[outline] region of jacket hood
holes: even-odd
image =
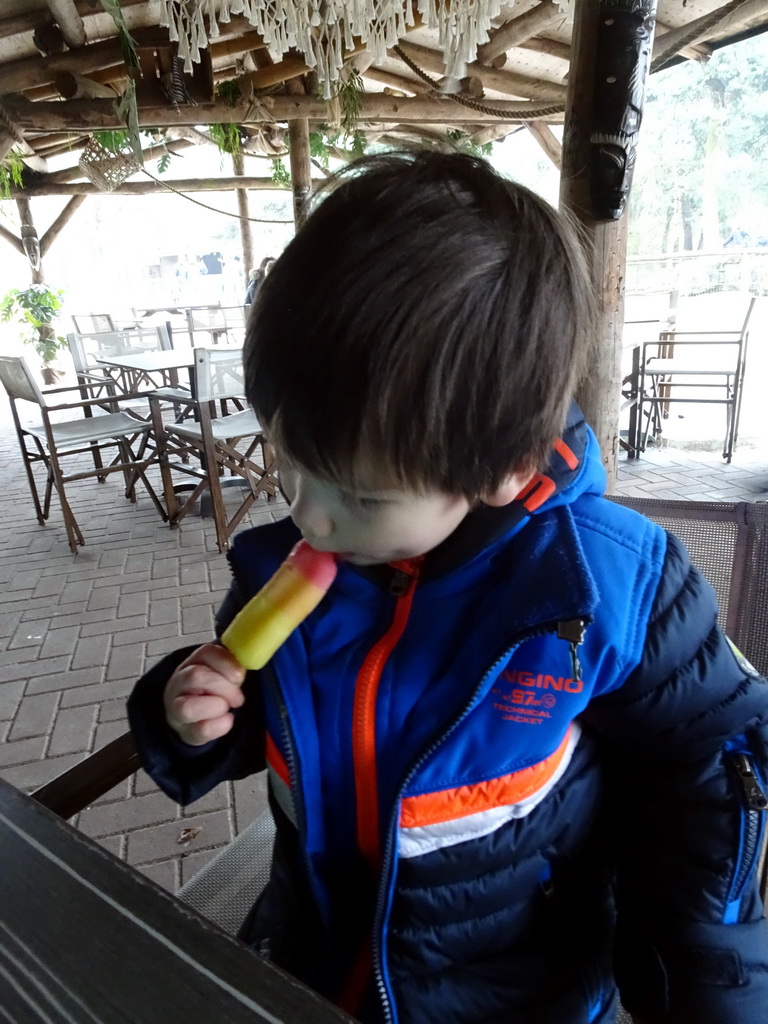
[[[554,445],[548,465],[542,473],[536,474],[523,491],[509,504],[499,507],[481,505],[471,511],[457,528],[446,540],[427,555],[421,575],[422,579],[431,579],[444,575],[502,537],[508,535],[531,517],[559,506],[568,505],[584,494],[602,495],[605,489],[606,477],[597,440],[575,401],[569,410],[563,435]]]

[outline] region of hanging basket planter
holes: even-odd
[[[104,146],[96,138],[91,138],[80,157],[79,166],[84,175],[102,192],[111,192],[127,178],[137,171],[140,165],[129,143],[116,152]]]

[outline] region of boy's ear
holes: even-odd
[[[494,507],[500,507],[510,503],[525,489],[535,474],[534,470],[519,470],[511,473],[504,477],[499,486],[495,489],[482,495],[480,499],[482,503]]]

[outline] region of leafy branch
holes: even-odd
[[[22,187],[23,183],[23,163],[20,157],[15,152],[10,152],[7,156],[4,161],[0,163],[0,198],[9,198],[11,185],[12,184],[17,187]]]

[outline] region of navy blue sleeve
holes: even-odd
[[[234,711],[234,723],[231,731],[224,737],[201,746],[184,744],[166,722],[163,704],[163,691],[173,672],[196,648],[188,647],[173,652],[165,657],[137,682],[128,700],[128,717],[142,766],[161,789],[174,800],[183,805],[193,802],[221,782],[245,777],[265,768],[265,736],[262,698],[258,673],[249,672],[243,685],[244,705]],[[242,604],[237,587],[233,583],[216,617],[216,632],[220,634]]]
[[[617,925],[615,968],[623,1003],[632,1014],[657,1024],[763,1024],[768,1018],[768,929],[757,887],[758,854],[766,820],[759,789],[768,792],[768,685],[735,650],[717,626],[715,596],[676,538],[670,536],[664,571],[649,622],[642,660],[623,687],[594,701],[584,718],[603,738],[607,765],[606,821],[613,839],[617,870]]]

